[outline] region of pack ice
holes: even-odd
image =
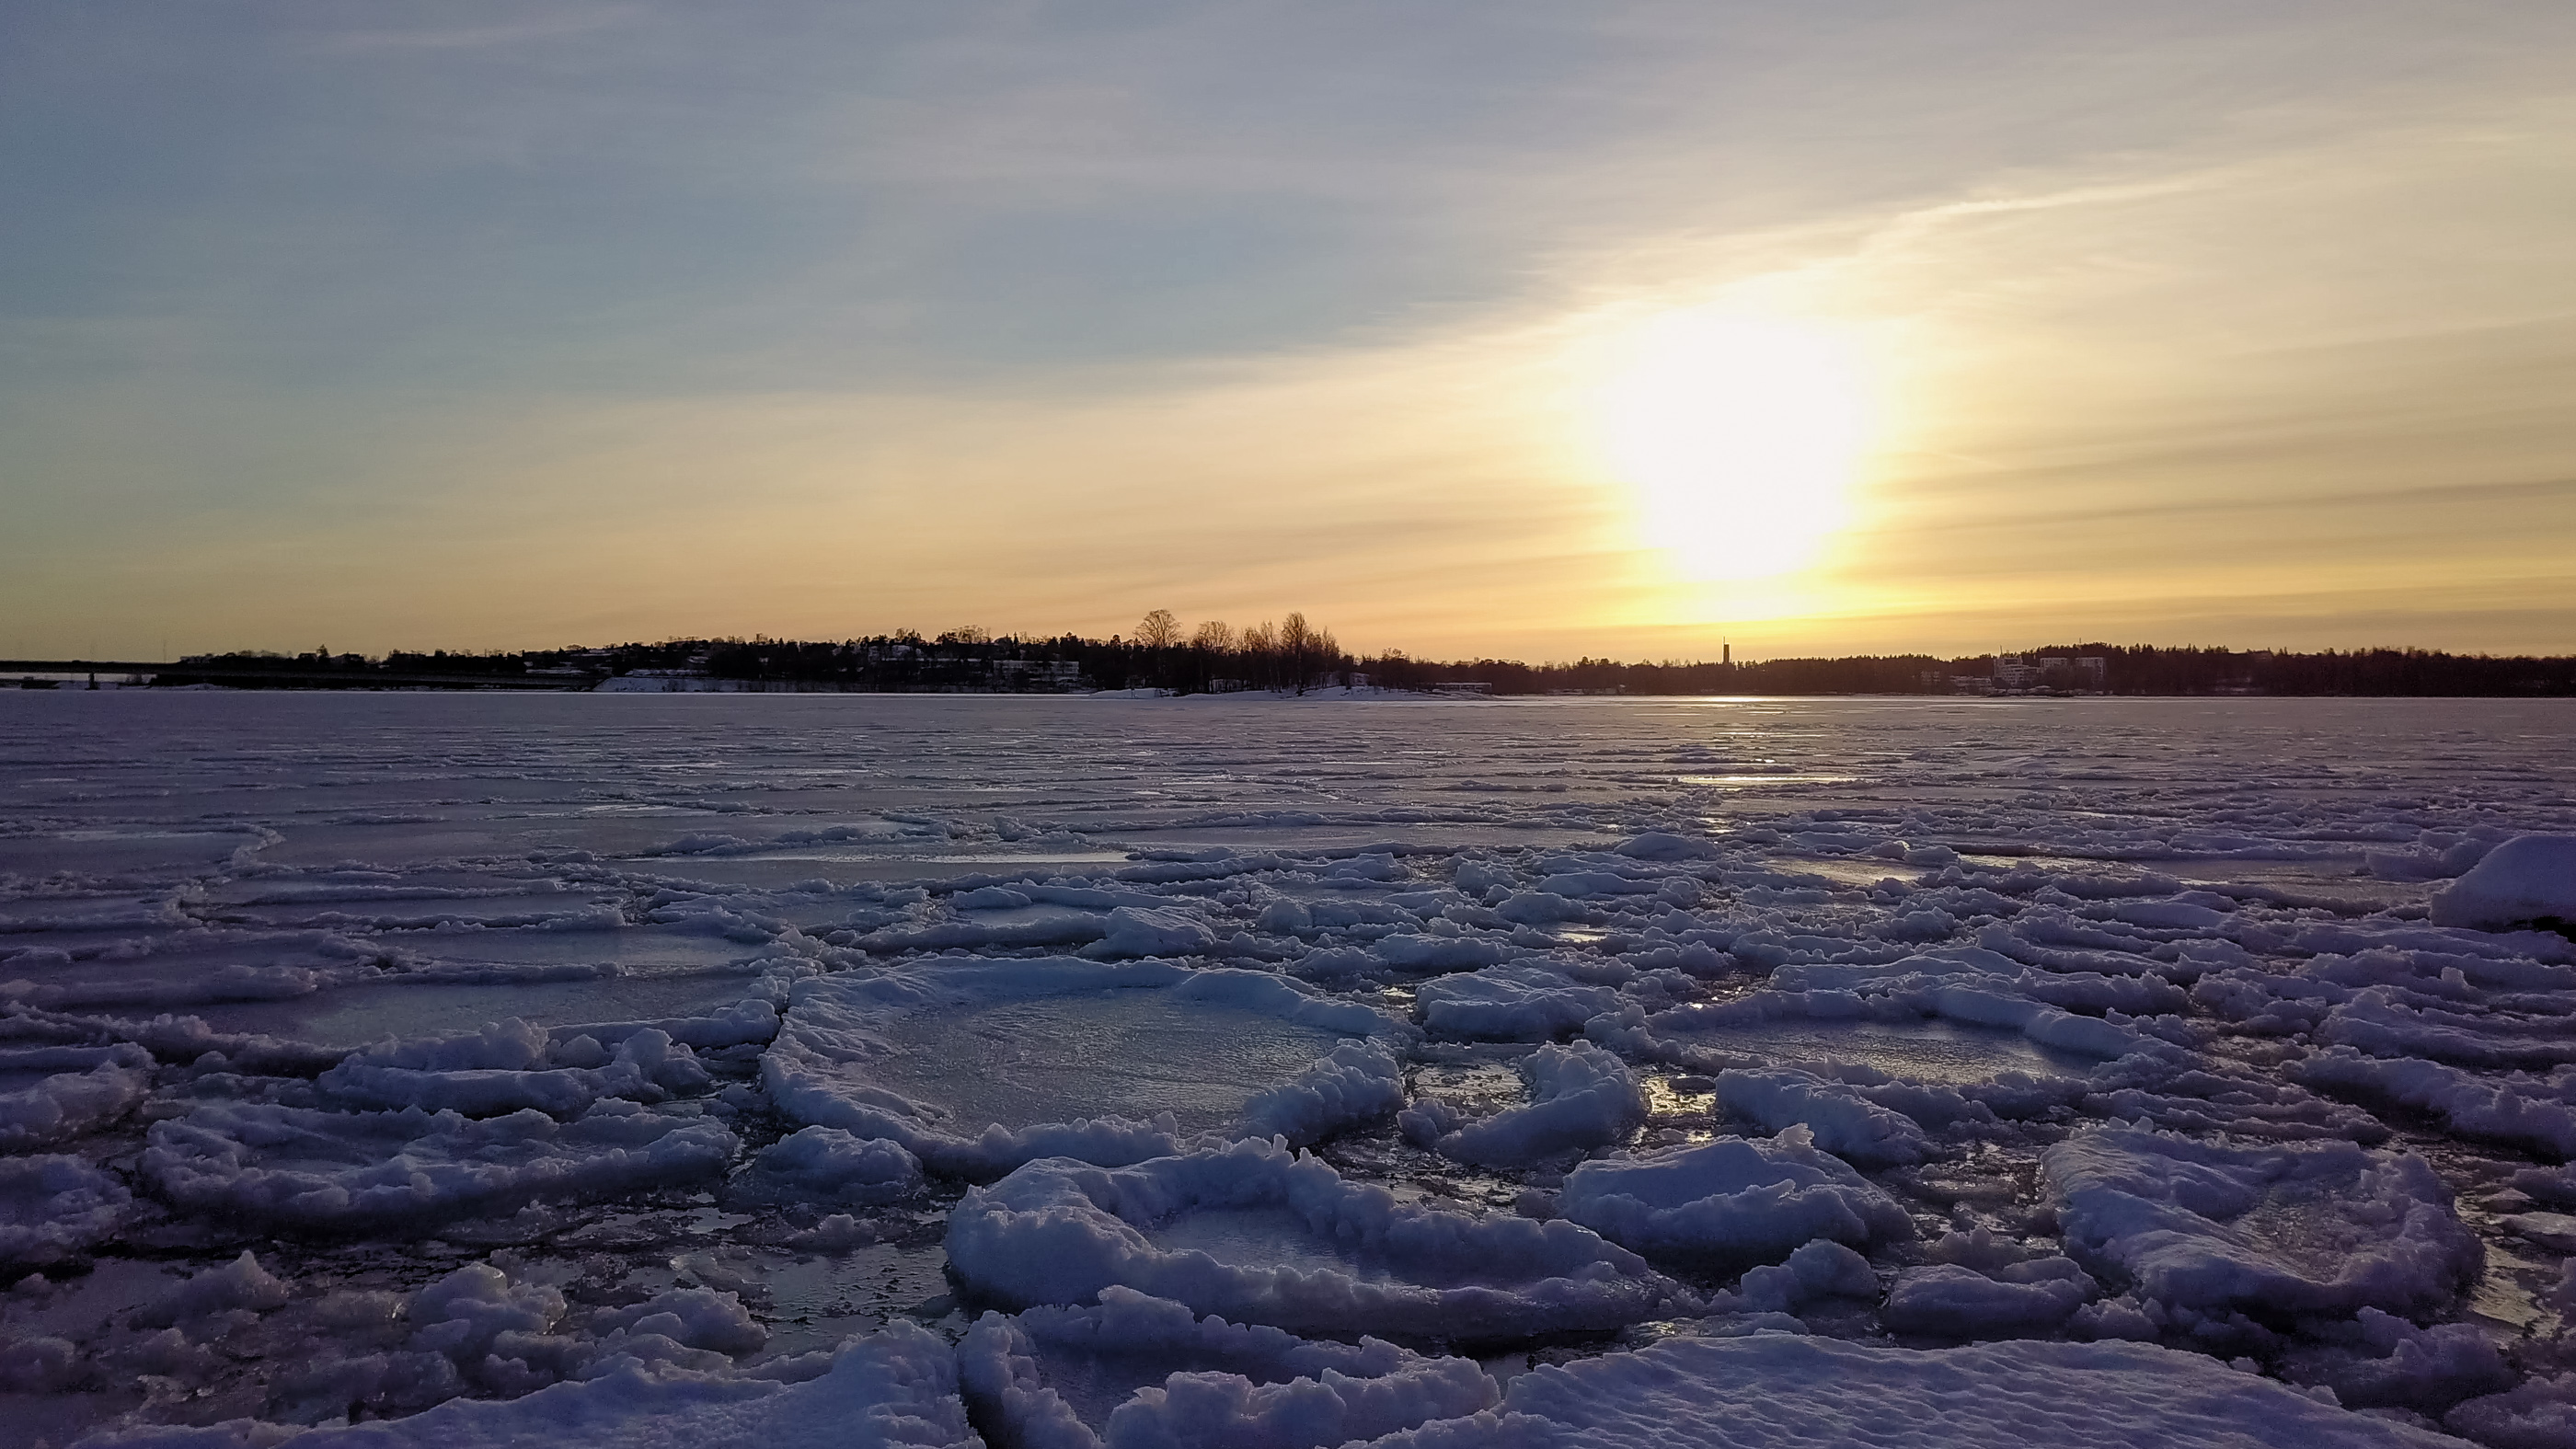
[[[623,695],[547,697],[8,691],[0,716],[0,1438],[31,1446],[517,1445],[1476,1446],[2576,1443],[2576,768],[2565,701],[1182,699]]]

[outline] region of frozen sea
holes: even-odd
[[[1144,1445],[2299,1444],[2576,1445],[2576,702],[2319,700],[1515,700],[52,692],[0,695],[0,1445]]]

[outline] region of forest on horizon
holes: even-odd
[[[1169,611],[1155,610],[1129,635],[996,636],[971,626],[928,636],[909,630],[836,641],[700,638],[515,651],[396,651],[377,657],[317,650],[294,656],[258,651],[191,656],[184,662],[216,666],[207,676],[165,673],[158,683],[182,684],[265,663],[298,666],[301,687],[362,687],[387,676],[489,677],[523,682],[560,677],[568,688],[629,676],[688,677],[855,691],[1059,692],[1156,688],[1186,695],[1257,690],[1296,693],[1357,683],[1393,689],[1516,696],[1555,694],[1704,695],[1961,694],[2027,692],[2145,695],[2576,696],[2576,657],[2461,654],[2412,648],[2300,651],[2082,643],[2045,646],[2014,654],[1944,657],[1918,653],[1735,661],[1622,661],[1592,657],[1537,663],[1490,657],[1438,661],[1393,649],[1356,655],[1300,613],[1240,630],[1213,619],[1186,629]]]

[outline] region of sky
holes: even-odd
[[[838,639],[905,628],[1110,635],[1154,608],[1245,625],[1300,609],[1353,647],[1453,656],[1676,658],[2013,649],[2071,641],[2576,653],[2576,7],[2559,0],[1955,0],[1068,2],[11,0],[0,12],[0,641],[13,657],[158,657],[220,649],[511,648],[733,634]]]

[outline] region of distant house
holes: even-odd
[[[1080,665],[1073,660],[1047,661],[1012,659],[990,660],[993,683],[1004,687],[1039,690],[1069,690],[1080,685]]]
[[[2107,659],[2103,656],[2036,656],[2021,654],[1998,654],[1992,657],[1990,676],[1953,675],[1950,680],[1953,693],[2017,693],[2038,691],[2103,692],[2107,687]]]

